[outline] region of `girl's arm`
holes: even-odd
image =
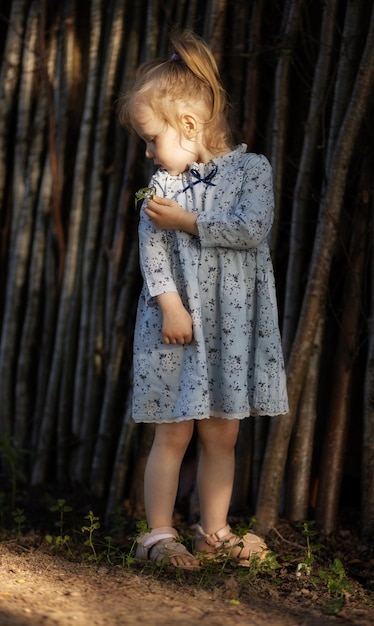
[[[187,344],[191,342],[193,334],[193,325],[191,316],[185,308],[178,293],[176,292],[168,292],[160,294],[156,297],[159,306],[162,313],[162,331],[163,339],[166,344]]]
[[[192,319],[189,313],[185,308],[178,293],[172,272],[169,247],[170,243],[167,230],[158,228],[152,219],[147,215],[150,198],[145,203],[144,214],[141,214],[139,226],[139,240],[140,262],[143,277],[151,300],[148,304],[152,305],[152,299],[157,302],[162,314],[162,332],[163,340],[168,344],[188,344],[192,339]]]
[[[251,249],[256,247],[266,240],[272,226],[274,215],[274,199],[272,173],[272,169],[268,160],[262,155],[250,154],[241,175],[240,187],[237,180],[230,189],[230,183],[223,194],[224,199],[231,197],[229,206],[219,206],[219,198],[217,198],[217,209],[199,213],[196,223],[202,247],[223,247],[235,249]]]
[[[145,213],[149,216],[157,228],[164,229],[181,230],[197,236],[198,234],[198,229],[196,224],[197,216],[199,214],[185,211],[175,200],[162,197],[154,196],[152,200],[148,200],[147,208],[145,209]]]
[[[147,213],[148,213],[148,204],[153,201],[149,198],[144,200],[140,212],[140,217],[138,231],[140,265],[144,281],[147,286],[149,294],[152,298],[164,292],[173,292],[177,291],[176,285],[174,279],[171,265],[170,238],[168,232],[157,227]],[[152,179],[150,185],[159,190],[160,196],[163,191],[162,186],[158,182],[157,175]]]

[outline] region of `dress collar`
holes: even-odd
[[[208,162],[204,163],[192,162],[189,166],[189,172],[192,172],[192,170],[198,171],[201,177],[209,175],[211,171],[215,169],[216,167],[220,168],[227,163],[231,163],[236,160],[237,155],[245,153],[247,149],[247,145],[243,143],[236,146],[230,151],[220,156],[214,157]]]

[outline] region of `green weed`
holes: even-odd
[[[326,613],[336,615],[341,609],[347,597],[352,594],[352,590],[344,568],[342,563],[339,558],[334,558],[333,562],[326,568],[320,568],[318,572],[318,578],[314,577],[314,583],[318,585],[318,580],[324,582],[326,586],[327,592],[332,598],[326,608]],[[319,533],[313,529],[314,522],[304,522],[302,525],[302,534],[306,539],[306,553],[304,559],[298,564],[296,575],[298,578],[304,574],[311,575],[315,562],[315,552],[321,549],[322,545],[317,543],[312,543],[312,539]]]
[[[64,524],[64,518],[65,514],[73,511],[73,507],[67,504],[65,499],[58,499],[55,505],[51,506],[49,510],[52,512],[59,512],[59,519],[55,522],[55,526],[59,528],[61,536],[63,534]]]
[[[132,541],[129,551],[125,559],[125,562],[128,567],[131,567],[135,562],[135,557],[137,541],[138,536],[144,533],[151,531],[145,519],[140,521],[136,522],[136,534],[134,537],[130,538]]]
[[[61,498],[57,500],[55,505],[52,506],[48,509],[52,512],[58,512],[58,519],[55,523],[55,525],[59,530],[58,536],[54,536],[48,533],[45,537],[50,546],[59,549],[66,549],[70,555],[72,552],[70,546],[70,542],[71,538],[69,534],[64,533],[65,514],[70,512],[74,509],[70,505],[66,504],[66,500]]]
[[[71,556],[72,552],[72,551],[70,547],[70,543],[71,539],[70,535],[61,535],[55,536],[48,534],[45,537],[46,541],[48,542],[50,546],[55,548],[58,549],[66,549]]]
[[[84,543],[85,546],[89,546],[92,552],[86,555],[86,556],[89,561],[93,561],[98,562],[102,558],[98,555],[93,542],[93,536],[96,530],[100,529],[100,524],[99,517],[95,516],[91,509],[84,519],[88,519],[91,525],[86,525],[82,527],[82,533],[88,532],[89,535],[87,540]]]
[[[24,523],[27,519],[24,513],[24,510],[20,508],[16,508],[12,513],[13,518],[17,525],[17,532],[18,536],[20,536],[24,527]]]
[[[325,582],[328,592],[333,598],[327,607],[326,612],[329,614],[337,614],[341,609],[347,597],[352,596],[352,589],[348,579],[343,565],[340,559],[335,558],[328,569],[319,569],[319,575],[320,579]]]
[[[296,576],[299,577],[303,575],[311,575],[312,569],[315,559],[315,552],[319,551],[323,546],[322,544],[312,543],[311,539],[317,535],[318,535],[318,531],[312,528],[316,522],[313,521],[306,521],[300,525],[302,529],[301,534],[306,540],[306,552],[302,561],[298,563],[296,572]]]

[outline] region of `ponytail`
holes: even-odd
[[[160,59],[145,63],[139,68],[133,88],[119,101],[118,112],[120,122],[131,127],[131,111],[135,111],[137,103],[144,102],[151,107],[155,114],[175,127],[179,125],[176,103],[182,102],[198,112],[204,127],[204,143],[214,153],[218,153],[225,147],[232,144],[231,130],[228,120],[229,103],[227,94],[222,85],[217,64],[212,53],[205,42],[198,35],[188,31],[174,32],[169,36],[173,52],[167,59]]]
[[[171,35],[170,40],[175,52],[181,61],[183,61],[190,71],[210,89],[212,93],[212,118],[221,112],[226,112],[228,101],[227,95],[222,86],[218,68],[216,62],[212,53],[204,41],[196,35],[189,31],[184,31],[179,34],[175,34]]]

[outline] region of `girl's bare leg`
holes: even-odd
[[[147,463],[145,472],[144,485],[145,508],[148,526],[152,529],[158,529],[164,527],[172,527],[173,514],[178,487],[181,464],[188,445],[192,436],[194,425],[194,421],[185,421],[180,423],[164,424],[157,424],[155,430],[155,437]],[[195,567],[200,563],[186,550],[170,557],[170,564],[179,567]],[[170,539],[160,539],[159,543],[170,543]]]
[[[227,519],[231,499],[235,468],[235,448],[239,427],[239,420],[211,419],[199,422],[198,427],[201,444],[201,452],[198,470],[198,484],[200,500],[200,523],[197,527],[195,546],[196,552],[214,553],[221,548],[241,565],[249,566],[250,558],[255,555],[261,559],[266,557],[267,547],[262,538],[252,533],[248,533],[242,537],[238,536],[231,532]]]
[[[167,526],[172,526],[173,512],[178,488],[180,468],[185,453],[192,436],[194,421],[184,421],[179,423],[165,424],[157,424],[155,428],[155,436],[146,467],[144,481],[144,488],[145,508],[148,526],[152,528]]]
[[[200,523],[206,534],[210,534],[223,528],[227,523],[227,519],[232,493],[235,468],[235,446],[239,429],[239,420],[230,420],[214,418],[198,421],[197,425],[201,446],[198,469],[197,479],[200,507]]]

